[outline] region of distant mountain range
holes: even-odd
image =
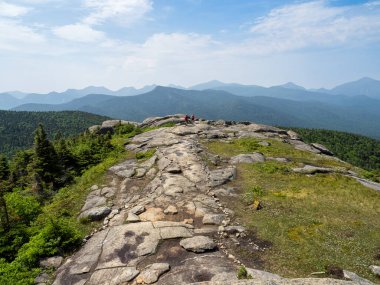
[[[364,78],[357,81],[344,84],[331,89],[308,90],[293,83],[270,87],[269,88],[253,85],[229,84],[218,81],[212,81],[187,88],[177,87],[148,86],[142,89],[126,88],[116,91],[112,91],[99,87],[91,87],[84,90],[69,90],[61,94],[66,94],[66,102],[59,104],[51,98],[54,103],[48,101],[23,104],[12,109],[19,111],[53,111],[76,110],[122,119],[140,121],[149,116],[161,116],[174,113],[194,113],[198,116],[210,119],[246,120],[281,126],[330,129],[358,133],[380,139],[380,81],[368,78]],[[45,98],[60,97],[59,93],[48,93]],[[8,93],[0,98],[13,98]],[[24,99],[31,98],[31,95],[26,95]],[[92,94],[83,95],[89,92]]]
[[[68,89],[67,91],[59,93],[60,92],[51,92],[47,94],[43,94],[31,93],[29,94],[16,91],[10,92],[0,93],[0,109],[5,110],[11,109],[18,106],[26,104],[61,104],[69,102],[76,99],[81,98],[90,94],[97,94],[117,96],[129,96],[146,93],[152,90],[157,86],[151,84],[150,86],[146,86],[140,89],[137,89],[133,87],[126,87],[119,90],[115,91],[110,90],[104,87],[96,87],[92,86],[84,88],[79,90],[75,89]]]

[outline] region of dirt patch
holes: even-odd
[[[234,235],[221,239],[222,243],[228,248],[228,251],[238,258],[242,262],[249,267],[261,269],[264,269],[264,263],[263,258],[264,252],[272,246],[272,242],[259,239],[254,231],[246,231],[244,237],[237,237]]]
[[[327,276],[332,278],[339,279],[344,279],[344,274],[343,269],[337,266],[331,265],[330,265],[326,267],[326,272]]]

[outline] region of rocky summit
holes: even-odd
[[[310,145],[303,142],[296,133],[268,126],[245,122],[206,121],[200,120],[184,125],[179,115],[160,118],[150,118],[144,121],[142,125],[154,129],[135,136],[125,145],[129,151],[140,154],[144,159],[130,159],[110,168],[108,185],[94,185],[77,219],[102,220],[104,225],[87,237],[82,248],[64,261],[57,271],[54,285],[82,285],[161,284],[279,284],[319,284],[372,284],[359,276],[343,280],[324,278],[287,279],[275,274],[252,268],[244,264],[242,257],[230,250],[231,244],[240,243],[242,247],[249,244],[243,242],[247,235],[245,226],[237,222],[234,217],[234,211],[226,201],[238,195],[228,184],[239,178],[236,165],[240,163],[254,163],[270,160],[288,162],[284,157],[266,157],[260,153],[241,154],[226,161],[214,154],[209,153],[201,142],[219,140],[227,143],[233,139],[254,137],[263,140],[262,144],[270,146],[266,139],[278,140],[291,145],[295,148],[333,159],[331,151],[320,145]],[[376,190],[380,190],[380,185],[358,177],[354,172],[345,172],[341,169],[317,167],[305,165],[292,171],[306,174],[338,172],[357,180],[363,184]],[[243,265],[246,269],[247,280],[238,280],[237,273]],[[174,123],[171,127],[158,128],[161,124]]]

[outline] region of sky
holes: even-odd
[[[63,91],[69,88],[83,88],[87,86],[103,86],[115,90],[127,86],[141,87],[149,84],[189,86],[211,80],[268,86],[278,85],[291,81],[308,88],[331,87],[366,76],[380,80],[380,1],[338,0],[297,1],[269,0],[0,0],[0,92],[10,91],[37,92]]]

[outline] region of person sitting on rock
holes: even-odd
[[[191,117],[192,122],[196,121],[195,120],[195,115],[193,113]]]

